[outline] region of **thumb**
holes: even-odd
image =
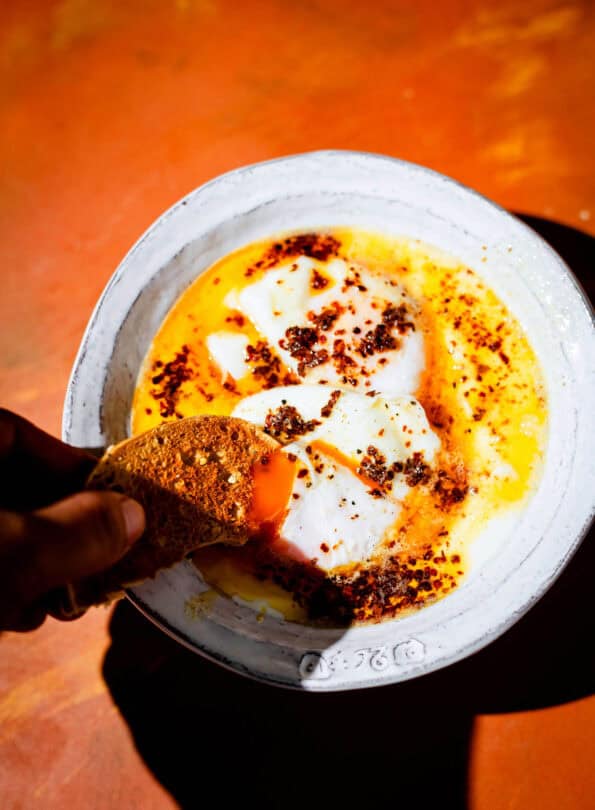
[[[36,598],[54,588],[85,577],[106,569],[122,557],[129,547],[144,531],[145,521],[143,508],[137,502],[114,492],[89,492],[76,494],[39,511],[23,516],[21,527],[28,558],[22,559],[18,577],[21,594],[27,601]]]

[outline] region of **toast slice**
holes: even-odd
[[[106,571],[71,586],[61,613],[72,616],[90,606],[110,601],[122,593],[122,589],[152,577],[160,570],[169,567],[200,547],[215,543],[242,545],[250,538],[248,516],[253,493],[253,465],[267,459],[279,446],[276,441],[251,424],[233,417],[203,415],[167,423],[109,448],[90,475],[86,488],[122,492],[139,501],[146,512],[146,529],[143,535],[115,565]]]

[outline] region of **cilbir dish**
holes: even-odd
[[[284,235],[249,245],[223,258],[196,279],[170,311],[154,339],[139,376],[131,420],[133,435],[160,424],[199,414],[231,415],[255,424],[282,446],[283,461],[270,476],[260,527],[242,547],[213,546],[194,553],[195,564],[211,587],[260,612],[267,611],[291,621],[339,624],[384,620],[431,603],[453,591],[469,571],[474,541],[494,519],[521,507],[536,484],[545,447],[547,407],[541,368],[520,324],[475,270],[421,242],[347,228]]]

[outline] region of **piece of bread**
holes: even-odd
[[[89,606],[110,601],[121,593],[124,587],[137,584],[179,561],[197,548],[214,543],[242,545],[249,539],[248,514],[253,492],[252,465],[269,456],[279,445],[276,441],[251,424],[237,418],[205,415],[167,423],[109,448],[87,480],[87,488],[122,492],[139,501],[145,509],[146,529],[143,535],[113,568],[71,586],[61,611],[63,615],[74,615]]]

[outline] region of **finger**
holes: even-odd
[[[61,621],[72,621],[79,618],[84,615],[87,611],[86,607],[81,608],[77,603],[74,588],[69,584],[62,587],[56,588],[44,597],[44,603],[50,616]]]
[[[36,604],[25,609],[8,625],[5,629],[15,632],[29,632],[38,629],[44,623],[48,613],[42,604]]]
[[[96,462],[95,458],[83,450],[71,446],[46,433],[18,415],[0,408],[0,505],[15,510],[41,508],[81,488]]]
[[[5,538],[4,546],[13,550],[5,556],[12,558],[14,571],[11,582],[7,583],[8,592],[13,592],[15,601],[28,604],[55,588],[106,569],[119,559],[144,530],[144,511],[138,503],[119,494],[110,492],[83,492],[31,514],[12,516],[13,538]],[[18,559],[15,565],[15,549],[18,549]],[[4,579],[6,575],[6,568],[0,575]]]

